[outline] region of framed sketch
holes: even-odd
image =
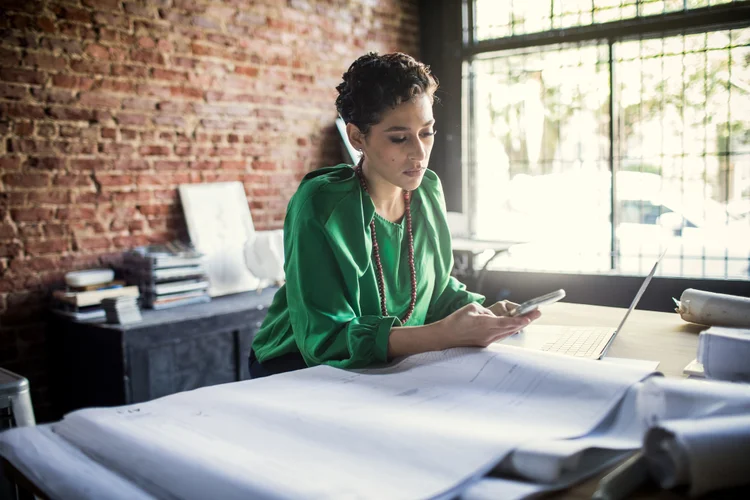
[[[250,271],[246,265],[244,252],[246,242],[254,237],[255,231],[243,184],[239,182],[221,182],[200,184],[183,184],[179,186],[180,197],[191,241],[196,250],[204,254],[207,273],[210,282],[209,295],[213,297],[256,289],[260,282]]]

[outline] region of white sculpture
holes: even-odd
[[[254,231],[245,242],[244,249],[245,263],[249,271],[260,280],[257,288],[258,292],[272,284],[280,286],[285,280],[284,263],[283,230]]]

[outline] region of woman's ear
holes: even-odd
[[[349,141],[354,148],[359,151],[362,151],[364,147],[364,135],[357,126],[349,122],[346,126],[346,130]]]

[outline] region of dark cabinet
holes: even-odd
[[[84,407],[120,405],[141,402],[178,392],[206,386],[249,379],[248,360],[251,343],[267,312],[276,288],[267,288],[259,294],[255,291],[214,298],[210,303],[183,306],[159,311],[142,310],[143,321],[128,325],[76,322],[52,313],[49,324],[52,398],[58,418],[70,411]]]

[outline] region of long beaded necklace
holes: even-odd
[[[411,297],[409,306],[401,322],[406,323],[412,314],[416,303],[417,293],[416,274],[415,270],[413,238],[410,205],[411,193],[404,190],[405,211],[409,250],[409,259],[411,283]],[[379,248],[376,236],[375,222],[374,217],[369,224],[372,242],[373,251],[377,272],[377,278],[381,307],[382,316],[388,316],[383,275],[383,270],[380,257]],[[354,168],[363,190],[370,195],[362,169],[361,163]]]

